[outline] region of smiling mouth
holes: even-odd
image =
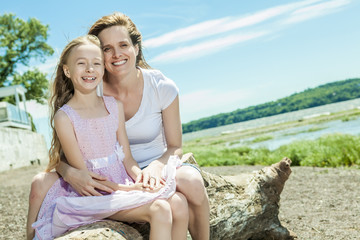
[[[95,81],[96,77],[83,77],[81,78],[85,81]]]
[[[113,65],[118,66],[125,64],[127,61],[128,60],[124,60],[120,61],[112,63]]]

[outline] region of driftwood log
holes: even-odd
[[[203,171],[201,171],[209,197],[210,205],[210,235],[213,240],[227,239],[252,240],[272,239],[281,240],[289,240],[297,237],[283,226],[282,226],[278,218],[280,195],[283,189],[285,182],[288,178],[291,172],[290,165],[292,160],[285,158],[279,162],[255,172],[234,177],[223,177]],[[66,233],[57,239],[59,240],[72,239],[119,239],[123,240],[144,239],[148,239],[149,233],[149,224],[127,224],[109,220],[105,220],[80,227]],[[193,164],[197,164],[192,154],[184,154],[183,160]]]

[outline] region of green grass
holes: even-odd
[[[356,136],[347,134],[329,134],[321,137],[315,140],[306,140],[296,141],[278,148],[272,151],[265,148],[261,148],[253,149],[247,146],[232,148],[227,148],[222,144],[215,145],[199,144],[184,144],[184,152],[193,152],[196,159],[200,166],[212,166],[235,165],[269,165],[279,161],[285,156],[291,158],[293,166],[305,166],[328,167],[351,166],[360,166],[360,136]]]
[[[255,143],[256,143],[265,141],[273,139],[275,137],[268,135],[263,135],[255,138],[250,142]]]
[[[358,119],[356,117],[352,116],[344,116],[341,120],[344,122],[355,120]]]
[[[319,131],[327,128],[328,127],[320,126],[316,126],[312,127],[306,130],[296,132],[283,134],[283,136],[289,136],[296,135],[302,133],[306,133]]]

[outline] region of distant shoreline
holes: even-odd
[[[328,104],[312,108],[304,109],[300,110],[257,119],[226,125],[221,126],[213,128],[201,130],[195,132],[187,133],[183,134],[183,141],[186,142],[197,139],[205,137],[214,137],[219,136],[223,134],[231,134],[235,132],[246,131],[250,131],[253,129],[265,128],[270,126],[274,126],[278,124],[282,124],[302,121],[302,124],[308,124],[314,121],[321,119],[333,119],[336,115],[340,116],[352,111],[356,112],[360,110],[360,98],[355,99],[336,103]]]

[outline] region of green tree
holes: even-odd
[[[30,59],[36,59],[44,62],[47,56],[51,56],[54,51],[46,42],[48,37],[48,25],[43,25],[40,21],[35,18],[31,18],[26,21],[16,17],[14,14],[5,14],[0,16],[0,87],[19,84],[23,85],[28,91],[26,95],[28,100],[33,99],[42,104],[46,98],[48,83],[46,79],[46,75],[42,73],[37,69],[28,70],[24,73],[20,74],[16,71],[19,66],[24,66],[29,67]]]
[[[29,70],[23,74],[22,75],[16,74],[14,76],[12,83],[14,85],[22,84],[27,90],[26,94],[26,99],[33,99],[40,103],[45,103],[43,98],[47,98],[47,94],[48,86],[49,83],[47,77],[46,79],[46,74],[45,74],[41,72],[36,68],[33,70]]]

